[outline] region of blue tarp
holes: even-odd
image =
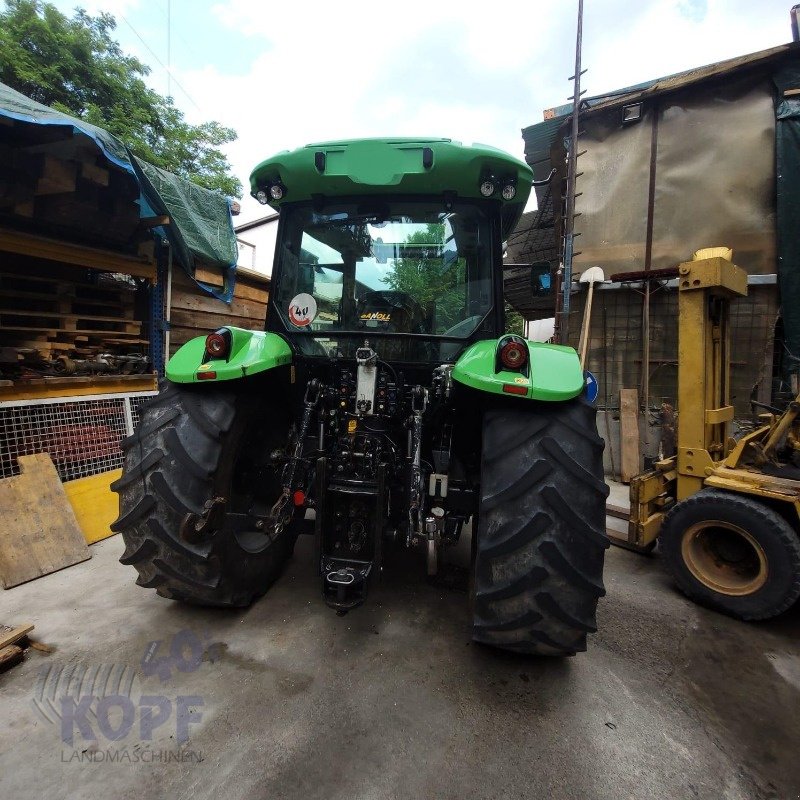
[[[0,82],[0,116],[35,125],[55,125],[71,128],[74,135],[88,136],[97,146],[107,160],[134,175],[140,190],[140,217],[167,215],[171,224],[156,229],[156,233],[167,239],[172,247],[174,260],[194,279],[196,259],[208,267],[220,269],[223,280],[222,289],[195,281],[202,290],[226,302],[230,302],[234,291],[237,248],[228,199],[182,178],[139,159],[116,137],[103,129],[34,101]]]

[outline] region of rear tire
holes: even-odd
[[[800,539],[796,531],[779,513],[756,499],[734,493],[705,489],[676,504],[665,517],[659,539],[665,562],[679,588],[691,599],[698,603],[743,620],[761,620],[776,616],[789,608],[800,597]]]
[[[541,655],[570,655],[586,649],[586,634],[596,630],[595,614],[598,598],[605,594],[602,577],[604,554],[610,543],[605,533],[605,500],[609,490],[603,479],[603,440],[597,435],[595,407],[581,398],[564,403],[537,403],[534,409],[489,411],[484,416],[481,477],[481,495],[474,568],[474,611],[473,638],[479,642],[519,652]]]
[[[263,406],[258,412],[244,393],[213,387],[191,387],[167,383],[159,395],[142,409],[136,432],[121,445],[125,453],[122,477],[111,486],[120,496],[120,517],[110,526],[121,533],[127,548],[119,561],[137,568],[137,585],[154,589],[163,597],[196,604],[215,606],[245,606],[264,593],[276,579],[294,547],[295,533],[289,526],[276,536],[254,531],[231,535],[219,530],[198,541],[181,536],[182,526],[188,514],[199,514],[208,500],[221,496],[231,500],[235,484],[241,475],[241,452],[245,442],[252,442],[254,431],[273,429],[272,439],[285,438],[285,431]]]

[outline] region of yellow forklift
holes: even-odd
[[[774,409],[759,415],[760,427],[736,440],[729,436],[735,410],[730,402],[730,300],[747,294],[747,273],[731,262],[731,251],[724,247],[698,251],[692,261],[678,265],[678,409],[676,455],[656,462],[651,470],[634,477],[630,485],[631,514],[626,546],[647,551],[659,539],[661,552],[679,588],[692,600],[743,620],[768,619],[790,608],[800,594],[800,394],[782,413]]]

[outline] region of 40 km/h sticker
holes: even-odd
[[[291,324],[297,327],[306,327],[312,323],[317,314],[317,304],[313,296],[307,293],[302,293],[297,295],[290,301],[288,311],[288,317]]]

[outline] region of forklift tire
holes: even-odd
[[[800,597],[800,539],[796,530],[775,510],[754,498],[730,492],[705,489],[673,506],[665,517],[659,539],[661,552],[678,587],[693,601],[740,619],[753,621],[771,618],[788,609]]]
[[[603,439],[596,434],[596,408],[581,397],[564,403],[537,403],[529,410],[493,410],[484,415],[481,475],[481,498],[474,550],[473,638],[478,642],[526,654],[567,656],[586,649],[586,634],[596,630],[595,616],[598,599],[605,594],[602,575],[605,550],[610,546],[605,531],[605,501],[609,490],[603,479]]]
[[[120,497],[120,516],[110,527],[122,535],[126,548],[119,562],[138,569],[137,585],[154,589],[163,597],[199,605],[227,607],[247,606],[276,580],[293,550],[296,534],[290,526],[277,535],[255,531],[226,534],[216,529],[203,536],[194,536],[188,523],[201,513],[206,503],[218,497],[230,498],[242,444],[253,438],[247,433],[252,424],[276,422],[262,406],[259,413],[243,394],[221,388],[182,386],[166,382],[159,395],[140,409],[140,420],[134,434],[123,442],[124,462],[122,475],[111,487]]]

